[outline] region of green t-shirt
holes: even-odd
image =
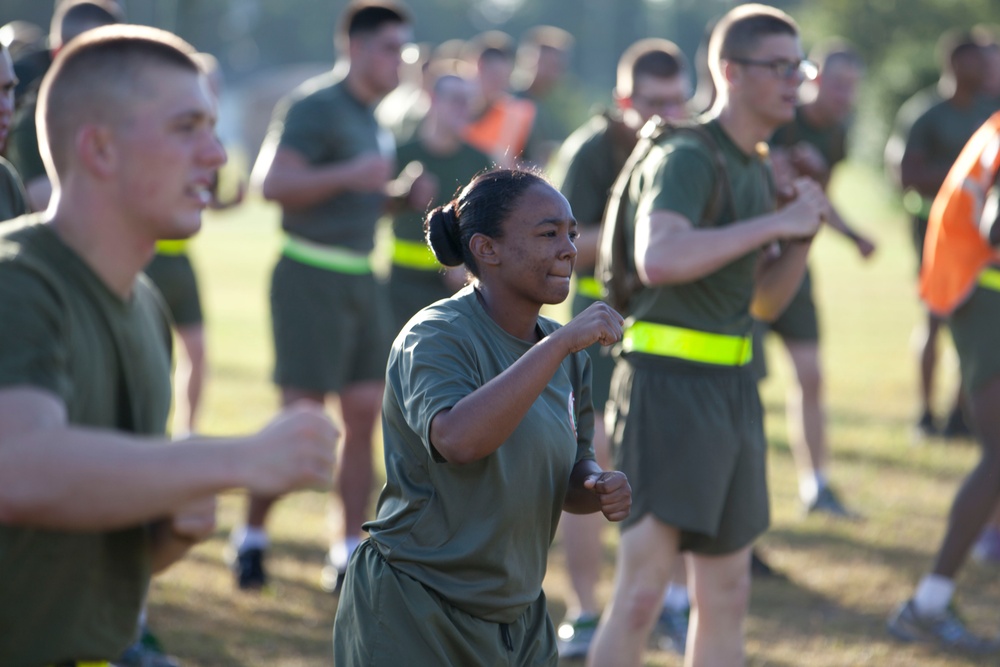
[[[12,164],[0,156],[0,221],[9,220],[24,214],[28,212],[24,187]]]
[[[805,142],[815,147],[825,160],[828,169],[832,170],[835,165],[846,157],[846,148],[847,126],[843,123],[837,123],[824,127],[818,127],[811,124],[800,106],[796,108],[795,119],[790,123],[778,129],[770,140],[770,145],[778,147],[791,147],[801,142]]]
[[[554,157],[550,170],[553,183],[567,199],[574,216],[582,228],[600,227],[611,188],[635,144],[635,132],[626,130],[620,122],[609,120],[607,115],[602,114],[593,117],[569,136]],[[593,276],[593,267],[576,271],[578,275]]]
[[[717,204],[715,220],[703,220],[709,209],[709,201],[715,191],[715,162],[708,146],[690,133],[678,133],[654,147],[638,169],[631,182],[632,198],[638,205],[629,236],[634,239],[634,219],[653,210],[671,211],[684,217],[696,228],[720,227],[772,212],[775,208],[775,194],[769,163],[759,155],[745,153],[729,138],[716,119],[703,124],[721,150],[726,168],[730,194]],[[688,283],[643,289],[634,297],[630,313],[635,319],[720,334],[744,336],[750,333],[752,325],[749,309],[755,288],[754,276],[760,250],[755,249],[706,276]]]
[[[949,101],[943,100],[933,104],[912,123],[906,138],[906,150],[919,153],[925,157],[929,168],[948,170],[973,134],[990,117],[992,110],[984,100],[980,100],[966,108],[958,108]]]
[[[306,82],[278,105],[269,132],[269,142],[277,138],[279,147],[293,150],[302,155],[310,165],[327,165],[348,161],[363,154],[378,153],[391,159],[395,153],[393,134],[378,125],[373,108],[365,105],[350,93],[345,82],[328,73]],[[338,246],[362,252],[373,250],[376,224],[383,210],[385,195],[380,192],[342,192],[311,207],[283,210],[282,225],[285,230],[314,242]]]
[[[164,433],[170,400],[169,327],[155,291],[144,277],[137,280],[131,300],[124,301],[111,292],[90,268],[45,224],[33,224],[36,218],[27,216],[0,226],[0,378],[0,387],[31,386],[56,394],[66,406],[69,424],[159,436]],[[149,531],[143,526],[105,532],[67,532],[0,525],[0,633],[0,654],[4,667],[37,667],[72,660],[114,660],[134,638],[137,618],[150,577]]]
[[[590,395],[590,360],[584,351],[568,356],[512,435],[492,454],[471,464],[457,465],[445,462],[429,443],[431,419],[503,372],[531,348],[530,344],[506,333],[485,313],[470,285],[451,298],[424,309],[401,332],[394,343],[388,364],[383,409],[383,432],[387,482],[379,499],[376,519],[365,525],[376,547],[393,567],[421,582],[451,604],[473,616],[492,622],[512,623],[540,596],[548,554],[567,491],[570,474],[577,461],[593,457],[592,443],[594,416]],[[560,325],[544,317],[537,322],[542,335],[550,335]]]

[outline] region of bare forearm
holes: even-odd
[[[758,273],[751,311],[755,318],[767,322],[775,320],[786,308],[798,289],[804,276],[808,254],[812,241],[802,241],[785,245],[780,256],[764,265]]]
[[[335,164],[323,166],[271,169],[262,181],[262,193],[265,198],[278,203],[285,208],[298,209],[310,207],[349,190],[352,174],[346,165]]]
[[[178,506],[221,490],[246,484],[248,475],[244,465],[247,440],[210,441],[194,439],[178,443],[119,435],[113,432],[60,425],[33,431],[6,441],[0,449],[0,523],[66,530],[112,530],[171,515]]]
[[[563,506],[564,511],[576,514],[590,514],[601,510],[599,499],[593,492],[584,487],[584,480],[590,475],[603,472],[600,466],[593,459],[585,459],[576,463],[571,473],[568,491]]]
[[[780,237],[775,221],[777,214],[755,218],[720,228],[691,228],[671,231],[669,241],[651,244],[643,256],[637,258],[637,266],[640,278],[646,286],[689,283],[709,275],[750,252]]]
[[[431,443],[445,459],[453,463],[469,463],[483,458],[495,452],[510,436],[549,382],[566,355],[565,349],[551,335],[534,346],[506,370],[455,404],[450,410],[439,413],[433,420],[430,431]]]

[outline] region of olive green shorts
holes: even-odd
[[[592,401],[597,419],[601,418],[609,398],[611,379],[615,365],[615,360],[612,354],[612,348],[596,343],[586,349],[592,363]],[[574,318],[588,307],[597,301],[579,294],[574,297],[572,305],[572,314]]]
[[[203,323],[203,315],[196,276],[188,256],[183,254],[177,255],[168,255],[156,254],[145,270],[146,274],[156,286],[162,295],[175,325],[181,327]]]
[[[504,625],[476,618],[453,606],[438,594],[390,565],[369,539],[359,546],[350,560],[333,628],[334,664],[340,667],[464,666],[488,667],[555,666],[558,662],[555,631],[547,613],[544,593],[514,622]]]
[[[349,384],[383,379],[392,337],[392,319],[384,286],[372,275],[348,275],[307,265],[282,256],[274,269],[270,296],[275,353],[274,381],[278,386],[325,393],[336,393]]]
[[[970,394],[974,393],[991,380],[1000,376],[1000,292],[980,286],[977,286],[968,300],[953,313],[949,322],[952,335],[959,358],[963,385]]]
[[[801,342],[819,342],[819,330],[816,306],[813,297],[811,274],[807,269],[799,288],[787,307],[777,319],[769,324],[770,330],[776,333],[786,340]]]
[[[437,301],[452,296],[454,291],[447,286],[441,272],[417,270],[393,266],[388,285],[388,291],[394,320],[394,334],[398,332],[419,310]]]
[[[663,523],[681,530],[680,549],[705,554],[728,554],[750,545],[769,525],[769,507],[765,466],[766,450],[761,407],[755,379],[749,367],[713,367],[649,355],[629,354],[620,358],[612,380],[611,394],[614,405],[609,439],[619,467],[629,478],[633,493],[632,513],[622,525],[623,531],[650,513]]]

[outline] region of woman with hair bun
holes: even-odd
[[[590,360],[584,350],[595,341],[609,346],[621,339],[623,317],[600,301],[563,326],[539,314],[542,306],[566,300],[576,256],[577,225],[566,199],[536,172],[522,169],[498,169],[478,175],[455,200],[430,212],[425,221],[428,243],[444,266],[465,266],[475,280],[461,291],[420,311],[395,338],[388,364],[382,417],[387,482],[378,501],[377,517],[365,526],[370,534],[350,562],[334,628],[334,654],[337,667],[420,665],[556,665],[556,639],[542,592],[548,550],[561,512],[602,513],[613,522],[628,517],[632,492],[622,472],[603,472],[594,460],[591,440],[595,415],[590,397]]]

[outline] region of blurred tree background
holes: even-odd
[[[573,123],[586,117],[592,104],[608,102],[618,55],[636,38],[659,35],[675,41],[692,60],[708,23],[739,3],[721,0],[407,0],[415,18],[415,39],[433,44],[456,38],[468,38],[486,29],[500,29],[518,38],[531,26],[548,23],[565,29],[577,38],[572,64],[571,96],[563,107]],[[937,80],[935,44],[942,31],[952,27],[967,28],[977,24],[1000,24],[1000,3],[995,0],[830,0],[821,2],[782,0],[771,3],[790,12],[801,24],[805,49],[826,36],[841,35],[855,44],[869,66],[855,131],[856,156],[878,161],[895,111],[907,96]],[[200,49],[217,55],[232,86],[238,86],[271,69],[296,63],[330,63],[334,57],[332,34],[338,17],[348,0],[121,0],[130,21],[158,26],[178,33]],[[0,23],[20,18],[46,27],[54,4],[49,0],[0,0]]]

